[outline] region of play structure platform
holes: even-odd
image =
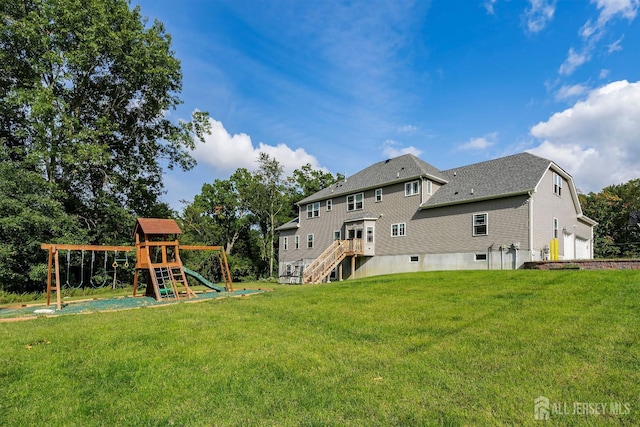
[[[61,310],[61,287],[59,257],[59,250],[74,251],[88,251],[121,252],[126,254],[136,250],[136,262],[133,283],[133,296],[136,297],[140,273],[146,277],[146,296],[154,297],[156,301],[179,300],[181,290],[187,299],[199,297],[190,289],[187,276],[217,292],[234,292],[233,285],[224,247],[218,246],[192,245],[179,245],[178,237],[182,232],[175,220],[158,218],[138,218],[133,231],[135,246],[74,245],[42,243],[41,248],[48,251],[47,306],[51,301],[51,293],[55,291],[57,298],[57,309]],[[180,250],[214,251],[219,261],[223,286],[217,286],[195,271],[185,268],[180,257]],[[116,259],[112,267],[117,268],[118,264]]]

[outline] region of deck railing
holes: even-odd
[[[317,258],[308,266],[304,270],[302,279],[302,283],[318,283],[324,279],[346,256],[351,256],[363,254],[363,239],[351,239],[349,240],[336,240]]]

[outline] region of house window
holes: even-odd
[[[553,191],[555,195],[561,196],[562,194],[562,177],[558,174],[554,172],[553,175]]]
[[[314,235],[312,234],[308,234],[307,237],[307,248],[310,249],[314,247]]]
[[[294,245],[295,249],[299,249],[300,243],[300,237],[299,235],[295,235],[294,238]]]
[[[483,213],[479,214],[473,214],[473,236],[477,236],[488,235],[488,213]]]
[[[410,256],[410,262],[418,262],[419,260],[419,256],[415,255],[414,256]]]
[[[288,250],[288,237],[284,237],[283,240],[283,250]]]
[[[371,227],[367,227],[366,231],[367,239],[367,243],[373,243],[374,239],[374,228],[370,226]]]
[[[287,264],[286,267],[286,276],[291,276],[292,274],[292,266],[291,264]]]
[[[319,217],[320,202],[316,202],[315,203],[307,205],[307,218],[310,218]]]
[[[485,253],[476,253],[475,256],[475,261],[486,261],[487,259],[487,254]]]
[[[557,239],[559,234],[559,223],[557,218],[553,218],[553,238]]]
[[[357,193],[359,194],[351,195],[347,196],[347,211],[351,211],[364,209],[363,208],[363,197],[364,199],[363,193]]]
[[[380,188],[375,190],[375,200],[376,202],[380,202],[382,199],[382,188]]]
[[[417,195],[419,192],[419,182],[417,181],[413,181],[411,182],[405,183],[405,196],[410,196]]]
[[[332,211],[332,199],[330,199],[326,201],[326,208],[328,212]]]
[[[430,180],[426,180],[426,192],[428,195],[432,195],[432,182]]]
[[[391,227],[391,237],[396,237],[405,236],[406,234],[406,224],[404,223],[400,223],[398,224],[392,224]]]
[[[334,241],[342,239],[341,238],[341,231],[339,230],[335,230],[333,234],[333,239]]]

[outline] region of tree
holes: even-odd
[[[342,174],[338,174],[334,175],[328,172],[312,168],[311,164],[307,164],[298,169],[294,170],[293,175],[286,179],[290,189],[289,196],[289,204],[292,208],[290,215],[292,218],[298,216],[298,211],[295,203],[345,178]]]
[[[67,214],[60,203],[50,196],[54,189],[41,175],[7,160],[8,153],[2,152],[0,156],[0,195],[0,233],[0,290],[15,292],[27,292],[42,289],[41,283],[46,279],[46,258],[40,247],[41,242],[57,240],[62,243],[82,238],[83,231],[79,226],[77,219]]]
[[[268,154],[261,152],[258,159],[258,168],[250,181],[245,184],[242,192],[256,218],[264,239],[264,258],[269,260],[269,277],[273,277],[274,265],[276,257],[276,249],[275,228],[280,225],[279,216],[285,206],[285,195],[287,191],[287,186],[283,176],[283,166],[275,159],[271,158]]]
[[[201,217],[206,216],[211,227],[218,229],[220,235],[217,245],[223,243],[227,254],[231,254],[235,244],[240,237],[242,232],[251,225],[251,213],[245,199],[240,195],[239,190],[246,181],[250,179],[250,175],[245,169],[238,169],[229,180],[216,180],[211,184],[204,184],[200,194],[195,196],[192,208],[199,212]],[[203,242],[209,244],[216,244],[212,242]]]
[[[631,213],[640,210],[640,178],[624,184],[608,186],[599,193],[580,194],[580,201],[584,214],[598,222],[594,232],[594,254],[596,258],[636,257],[640,256],[640,228],[628,221]]]
[[[194,161],[187,150],[194,147],[194,135],[200,137],[206,129],[206,113],[194,112],[193,121],[174,124],[168,120],[166,112],[181,104],[178,96],[182,83],[180,65],[170,48],[171,39],[158,20],[147,26],[137,7],[131,11],[126,0],[7,0],[0,9],[0,61],[3,65],[0,107],[2,126],[0,143],[11,152],[11,161],[22,162],[28,157],[39,160],[28,163],[51,184],[55,184],[61,192],[60,201],[68,213],[77,215],[91,232],[93,240],[100,238],[99,224],[121,211],[116,217],[143,215],[156,209],[162,189],[162,161],[171,169],[176,165],[186,169],[193,167]]]
[[[5,225],[12,220],[25,224],[41,221],[42,226],[33,227],[30,242],[71,239],[75,243],[116,243],[129,240],[135,216],[168,216],[171,212],[167,205],[158,201],[163,190],[162,177],[163,167],[189,169],[196,164],[189,151],[208,129],[207,113],[195,112],[190,122],[171,123],[167,113],[181,103],[178,96],[183,84],[180,64],[171,48],[171,38],[158,20],[150,24],[142,18],[139,8],[130,9],[127,0],[4,0],[0,5],[0,145],[4,189],[15,189],[21,197],[15,203],[22,203],[28,210],[15,210],[11,219],[4,218]],[[31,243],[24,259],[34,260],[43,253]],[[0,253],[12,252],[17,241],[0,241]],[[14,277],[24,273],[17,264],[9,267]],[[12,212],[10,206],[4,205],[5,212]]]

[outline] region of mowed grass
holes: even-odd
[[[551,420],[563,425],[640,425],[640,271],[517,271],[513,272],[439,272],[375,277],[370,279],[312,286],[275,286],[275,291],[261,295],[150,309],[40,319],[15,323],[0,323],[0,425],[67,425],[294,426],[449,425],[534,425],[534,399],[543,395],[553,402],[564,402],[571,413],[574,402],[607,403],[605,414],[551,414]],[[611,404],[623,404],[623,414],[612,413]]]

